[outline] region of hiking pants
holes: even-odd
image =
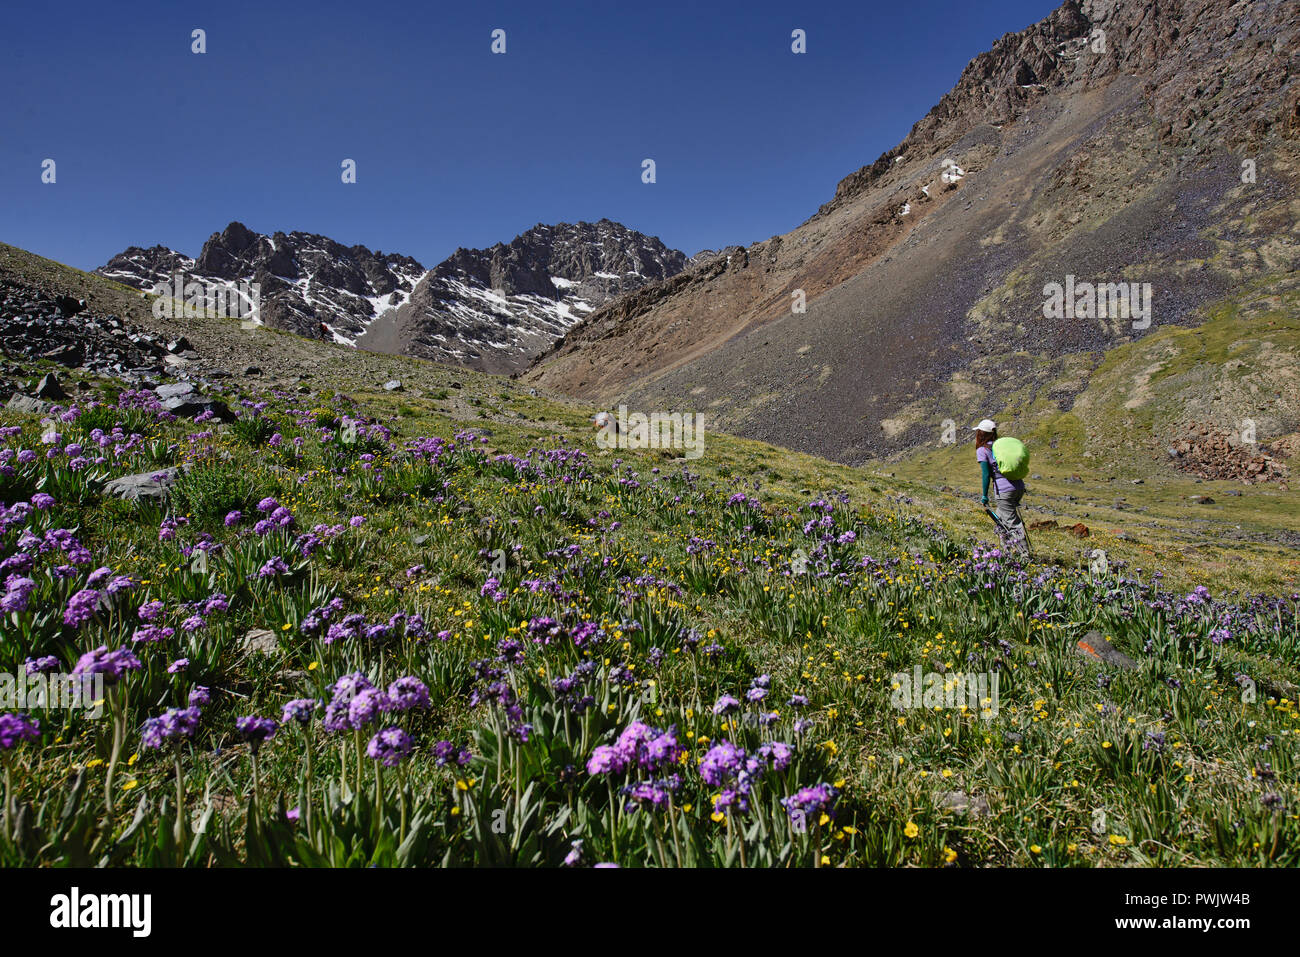
[[[1005,493],[996,493],[993,500],[995,514],[1008,531],[1007,538],[1010,545],[1027,553],[1028,549],[1026,531],[1018,509],[1024,490],[1012,489]]]

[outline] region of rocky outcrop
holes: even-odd
[[[1300,21],[1290,0],[1262,0],[1254,3],[1195,0],[1162,3],[1155,0],[1069,0],[1042,21],[1018,33],[1008,33],[970,62],[953,88],[913,128],[899,145],[839,182],[833,199],[818,211],[823,215],[874,184],[900,157],[941,151],[981,124],[1000,126],[1014,121],[1046,93],[1069,87],[1081,91],[1099,86],[1123,74],[1144,77],[1143,90],[1153,112],[1161,141],[1168,145],[1205,152],[1219,146],[1237,147],[1264,138],[1272,128],[1300,131],[1300,98],[1293,81],[1300,72]]]
[[[0,280],[0,350],[15,359],[48,359],[70,368],[83,368],[91,372],[111,374],[128,379],[137,379],[160,374],[163,370],[162,357],[167,354],[166,339],[128,324],[115,315],[99,314],[89,310],[83,302],[8,280]]]
[[[620,224],[603,219],[596,223],[538,225],[511,240],[486,249],[458,249],[420,282],[408,302],[358,342],[358,346],[376,351],[399,352],[500,373],[518,372],[593,310],[650,284],[679,275],[688,264],[684,254]]]
[[[159,282],[165,281],[177,272],[186,273],[193,271],[195,262],[192,258],[160,245],[147,248],[132,246],[110,259],[106,264],[94,271],[98,274],[138,289],[149,289]]]
[[[1242,442],[1238,436],[1227,434],[1208,424],[1196,422],[1185,429],[1184,437],[1169,445],[1168,453],[1176,468],[1203,479],[1240,481],[1246,484],[1276,482],[1284,485],[1288,477],[1288,468],[1283,461],[1253,442]]]
[[[594,309],[628,292],[680,273],[688,265],[685,255],[659,241],[606,219],[595,223],[539,225],[507,242],[484,249],[460,249],[428,272],[412,257],[344,245],[324,236],[301,232],[260,234],[235,221],[211,236],[195,260],[165,247],[130,247],[95,272],[144,291],[174,284],[174,276],[215,286],[251,282],[260,286],[260,321],[271,327],[379,352],[414,355],[496,372],[516,372]]]
[[[303,232],[260,234],[235,221],[206,241],[196,260],[159,245],[148,249],[131,247],[94,272],[147,292],[171,283],[178,272],[188,281],[217,284],[254,283],[260,286],[260,320],[267,325],[312,338],[351,343],[377,315],[404,303],[425,271],[419,262],[408,256],[371,251],[366,246],[345,246],[325,236]]]

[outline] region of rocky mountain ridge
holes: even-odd
[[[678,273],[688,265],[685,255],[618,223],[602,220],[596,223],[538,225],[511,240],[485,249],[461,249],[430,270],[411,257],[342,244],[322,235],[303,232],[260,234],[237,222],[210,236],[196,259],[162,246],[128,248],[94,271],[99,275],[147,292],[172,284],[177,273],[199,283],[232,284],[247,281],[260,286],[260,323],[297,334],[386,353],[415,355],[491,371],[516,371],[587,313],[626,292]]]
[[[1196,326],[1217,310],[1250,312],[1282,328],[1293,293],[1286,280],[1300,265],[1300,19],[1284,0],[1227,3],[1220,0],[1069,0],[1038,24],[1001,38],[969,64],[953,87],[895,148],[840,181],[829,201],[792,232],[722,254],[598,309],[564,336],[523,375],[533,385],[590,402],[709,413],[719,429],[855,464],[939,441],[943,424],[998,413],[1025,433],[1060,417],[1089,434],[1098,426],[1073,405],[1108,352],[1175,326]],[[1278,345],[1264,366],[1212,362],[1199,377],[1167,378],[1139,368],[1119,404],[1129,418],[1148,415],[1159,389],[1181,389],[1170,401],[1226,428],[1245,413],[1260,423],[1262,441],[1300,428],[1300,398],[1293,387],[1300,357]],[[1151,322],[1084,309],[1061,318],[1044,309],[1044,289],[1075,283],[1091,292],[1125,280],[1151,292]],[[1170,444],[1181,418],[1162,413],[1144,424],[1155,450]],[[1227,402],[1248,372],[1256,401],[1243,412]]]

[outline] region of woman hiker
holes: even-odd
[[[1029,550],[1023,521],[1019,513],[1019,505],[1025,490],[1024,481],[1008,479],[998,471],[996,459],[992,450],[992,444],[998,437],[996,424],[992,420],[984,419],[974,428],[977,460],[980,464],[982,480],[982,504],[988,506],[991,479],[994,489],[994,511],[1011,545],[1028,556]]]

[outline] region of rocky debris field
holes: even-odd
[[[1288,470],[1286,464],[1262,449],[1271,447],[1242,442],[1210,425],[1194,424],[1186,431],[1186,437],[1169,445],[1168,453],[1175,467],[1180,470],[1206,480],[1221,480],[1240,481],[1246,484],[1277,482],[1280,488],[1287,489]]]
[[[99,314],[90,310],[85,301],[0,279],[0,349],[9,357],[20,360],[49,360],[69,368],[81,368],[91,373],[114,375],[129,381],[162,375],[172,354],[187,351],[188,343],[170,342],[161,335],[143,330],[111,314]]]
[[[231,421],[234,416],[223,402],[204,394],[193,381],[159,384],[162,377],[195,363],[199,356],[185,336],[172,338],[142,329],[112,314],[100,314],[88,308],[86,300],[0,279],[0,347],[8,357],[20,362],[46,359],[85,376],[111,376],[127,384],[153,390],[163,410],[178,418]],[[65,383],[52,371],[37,379],[7,379],[26,375],[21,364],[5,365],[0,382],[0,399],[12,411],[42,414],[55,403],[67,400],[89,383]],[[210,370],[210,378],[227,377],[218,370]],[[245,374],[256,375],[260,370],[249,368]]]

